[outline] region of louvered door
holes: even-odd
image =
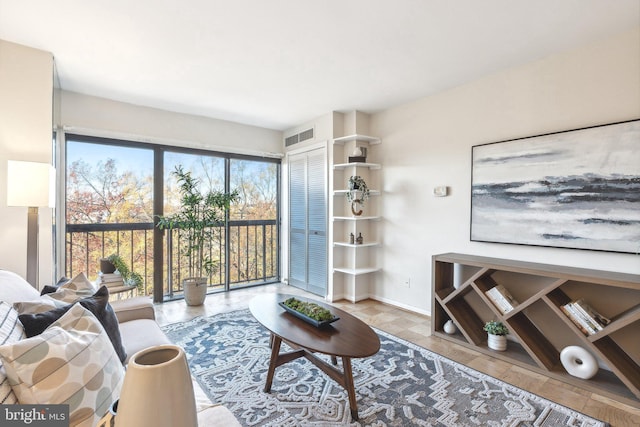
[[[326,168],[325,149],[316,149],[307,152],[290,156],[289,161],[289,284],[325,297],[327,289],[327,237],[326,233],[327,221]]]

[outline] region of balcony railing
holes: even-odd
[[[161,286],[165,300],[182,296],[182,280],[188,277],[186,262],[179,249],[180,230],[166,230],[163,244],[164,258],[162,263],[164,283],[154,284],[153,223],[120,223],[116,224],[66,224],[66,264],[65,269],[67,277],[72,277],[81,272],[85,272],[91,281],[98,277],[99,259],[117,253],[128,263],[131,270],[143,275],[144,283],[142,293],[152,295],[154,286]],[[209,278],[209,291],[217,291],[275,282],[279,280],[279,261],[278,232],[276,220],[235,220],[229,222],[228,228],[221,226],[214,231],[214,237],[207,248],[210,258],[217,260],[217,267]]]

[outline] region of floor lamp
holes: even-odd
[[[9,160],[7,168],[7,206],[28,207],[27,248],[27,281],[37,289],[38,279],[38,207],[54,207],[54,196],[53,185],[55,181],[55,173],[53,167],[49,164],[43,163]]]

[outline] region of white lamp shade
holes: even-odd
[[[54,189],[55,179],[55,170],[50,164],[44,163],[21,161],[9,160],[7,167],[7,206],[38,207],[55,207],[55,193]]]
[[[197,427],[197,416],[193,386],[188,365],[184,351],[181,347],[174,345],[161,345],[140,351],[132,356],[129,361],[119,401],[115,420],[117,426],[154,427]]]

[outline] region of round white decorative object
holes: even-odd
[[[596,358],[584,348],[577,346],[567,346],[560,352],[560,359],[563,366],[570,375],[584,379],[590,379],[597,373],[599,368]]]
[[[456,333],[457,329],[457,328],[453,321],[452,320],[449,320],[444,324],[443,328],[444,332],[448,334],[452,334]]]
[[[488,347],[491,349],[499,351],[505,351],[507,347],[507,343],[506,336],[504,335],[498,335],[488,334]]]
[[[362,156],[362,152],[361,148],[357,146],[354,150],[353,152],[353,156],[355,157],[359,157]]]

